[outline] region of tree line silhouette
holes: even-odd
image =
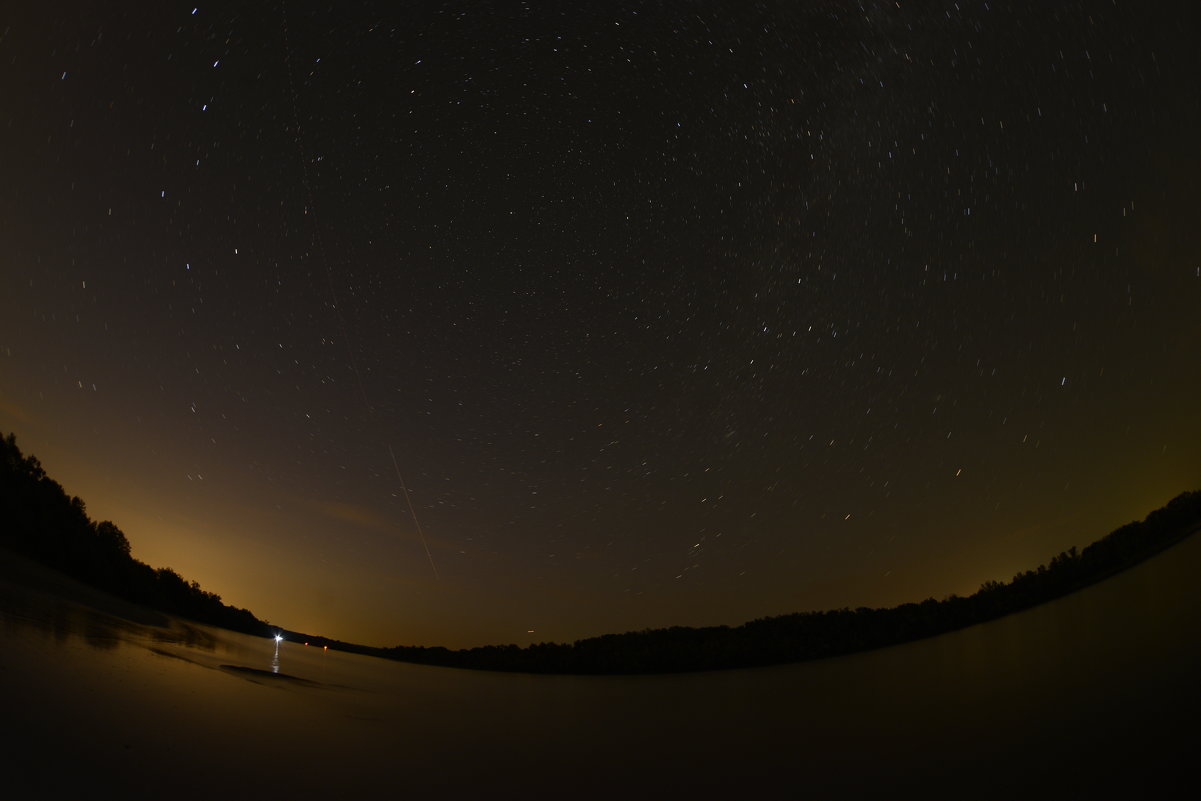
[[[1201,528],[1201,491],[1183,493],[1139,522],[1126,524],[1080,551],[1073,547],[1035,569],[1019,573],[1006,583],[987,581],[970,597],[951,596],[887,608],[836,609],[760,618],[738,626],[676,627],[606,635],[565,643],[544,642],[527,646],[494,645],[458,650],[421,646],[371,647],[298,632],[285,632],[289,638],[334,649],[409,662],[451,667],[541,673],[620,674],[698,671],[796,662],[851,653],[921,639],[993,619],[1058,598],[1143,561]],[[126,537],[111,521],[93,523],[79,497],[69,497],[58,483],[46,476],[37,458],[22,456],[11,434],[0,440],[0,544],[120,597],[159,610],[244,633],[267,636],[277,631],[247,610],[224,605],[219,597],[167,568],[155,569],[133,558]]]
[[[848,608],[791,614],[757,619],[739,626],[675,627],[599,636],[568,644],[547,642],[527,646],[505,645],[453,650],[442,647],[406,646],[375,648],[305,635],[294,635],[321,646],[410,662],[453,667],[539,673],[621,674],[699,671],[799,662],[877,648],[933,636],[997,618],[1061,597],[1134,565],[1181,540],[1201,527],[1201,491],[1183,493],[1139,522],[1128,523],[1080,551],[1073,547],[1051,559],[1049,564],[1017,574],[1007,583],[987,581],[970,597],[951,596],[887,608]]]
[[[68,495],[59,484],[47,476],[36,457],[22,455],[12,434],[0,438],[0,544],[88,584],[135,603],[183,617],[237,631],[266,636],[271,628],[247,610],[225,605],[217,594],[205,591],[194,580],[190,583],[169,567],[155,569],[131,556],[130,545],[124,533],[110,521],[94,522],[88,516],[82,499]]]

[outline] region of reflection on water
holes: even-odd
[[[5,713],[9,731],[23,733],[5,756],[13,767],[5,797],[55,797],[86,793],[95,780],[123,798],[157,798],[169,786],[174,797],[210,798],[215,790],[201,780],[182,785],[179,776],[219,775],[227,796],[240,797],[267,790],[299,797],[364,797],[403,792],[412,797],[564,798],[717,797],[875,797],[1072,798],[1157,795],[1155,784],[1190,765],[1198,742],[1201,598],[1193,586],[1201,564],[1201,537],[1194,537],[1139,567],[1044,607],[941,637],[843,658],[763,669],[672,676],[589,677],[500,674],[408,665],[226,632],[177,621],[154,627],[10,591],[0,592],[5,639],[0,668],[5,686],[22,688]]]
[[[162,624],[150,625],[133,621],[86,606],[15,587],[0,585],[0,616],[7,631],[25,629],[50,637],[62,644],[74,637],[97,649],[114,649],[121,645],[148,641],[181,645],[186,647],[212,651],[217,648],[218,638],[214,632],[198,625],[160,615],[154,615]]]

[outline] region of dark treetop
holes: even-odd
[[[903,604],[892,608],[862,608],[793,614],[759,619],[734,627],[677,627],[594,637],[567,644],[504,645],[455,650],[439,647],[376,648],[290,631],[289,638],[348,651],[412,662],[458,667],[550,673],[641,673],[704,670],[800,661],[880,647],[938,634],[991,619],[1057,598],[1137,563],[1185,537],[1201,526],[1201,491],[1182,494],[1141,522],[1131,522],[1078,552],[1075,546],[1053,558],[1049,564],[1017,574],[1009,583],[987,582],[974,595]],[[220,599],[168,569],[154,569],[132,558],[126,537],[111,522],[92,523],[80,498],[69,496],[43,472],[36,457],[23,457],[11,434],[0,442],[0,543],[126,599],[189,618],[249,633],[265,635],[273,630],[248,611],[223,605]]]

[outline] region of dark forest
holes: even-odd
[[[415,663],[464,668],[540,673],[619,674],[681,672],[770,665],[831,657],[921,639],[991,620],[1059,598],[1136,564],[1174,544],[1201,528],[1201,491],[1183,493],[1139,522],[1128,523],[1079,551],[1074,547],[1053,557],[1048,563],[1018,574],[1008,582],[988,581],[969,597],[952,596],[885,608],[847,608],[760,618],[738,626],[676,627],[606,635],[565,643],[544,642],[528,646],[494,645],[459,650],[420,646],[372,647],[273,627],[245,609],[234,608],[169,568],[154,568],[132,557],[128,539],[112,521],[92,522],[81,498],[70,496],[46,474],[37,458],[21,454],[13,434],[0,440],[0,545],[126,600],[192,620],[263,637],[283,632],[288,638],[338,650]]]

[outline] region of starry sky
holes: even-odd
[[[809,609],[885,605],[970,591],[1093,540],[1201,483],[1201,202],[1199,13],[1194,2],[799,1],[789,2],[23,4],[0,19],[0,424],[97,518],[116,521],[142,561],[170,568],[278,625],[372,645],[522,643],[673,625],[714,625]]]

